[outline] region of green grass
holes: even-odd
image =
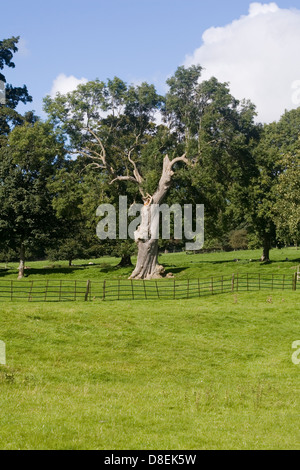
[[[247,293],[173,302],[115,302],[51,304],[33,304],[5,303],[1,304],[0,337],[7,345],[7,366],[0,366],[1,423],[0,449],[299,449],[299,367],[292,362],[292,342],[300,339],[299,304],[298,292],[261,293]]]
[[[0,366],[0,449],[164,449],[168,450],[201,449],[300,449],[299,428],[299,366],[292,362],[292,343],[300,338],[300,313],[299,290],[267,291],[257,292],[238,292],[185,300],[65,302],[61,303],[25,302],[0,302],[0,339],[6,343],[7,364]],[[291,249],[271,251],[272,263],[259,263],[259,251],[189,255],[182,253],[159,256],[161,261],[177,280],[236,273],[256,272],[292,275],[299,263],[299,251]],[[28,279],[127,279],[131,269],[116,269],[117,259],[94,260],[95,265],[88,265],[89,260],[76,262],[76,266],[68,268],[65,262],[47,269],[47,262],[29,263]],[[13,264],[0,272],[1,279],[16,279],[17,265]]]
[[[300,263],[300,250],[293,248],[275,249],[270,251],[271,262],[267,263],[260,262],[261,250],[249,250],[228,252],[204,253],[187,255],[186,253],[163,254],[159,256],[159,262],[165,266],[167,273],[172,272],[176,279],[194,279],[200,277],[208,277],[212,275],[222,275],[227,276],[233,273],[255,273],[292,274]],[[26,276],[31,279],[89,279],[93,280],[116,279],[127,279],[134,268],[118,268],[119,258],[105,257],[100,259],[80,260],[74,261],[73,266],[69,267],[67,261],[56,262],[44,261],[34,262],[28,261],[27,265],[30,269],[26,270]],[[0,279],[17,279],[18,263],[9,263],[6,270],[5,265],[0,263]],[[137,258],[133,257],[131,261],[135,264]],[[89,262],[95,263],[89,266]]]

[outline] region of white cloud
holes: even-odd
[[[300,10],[279,8],[276,3],[263,4],[259,3],[250,3],[248,15],[244,15],[223,27],[212,27],[206,30],[202,36],[203,43],[191,56],[187,56],[184,65],[189,66],[197,63],[205,68],[202,76],[204,80],[214,76],[223,82],[229,82],[231,93],[238,99],[248,98],[257,106],[258,120],[262,122],[269,122],[279,119],[286,109],[291,109],[300,105],[299,100],[295,100],[295,85],[300,81],[300,63],[299,59],[300,35]]]
[[[78,85],[83,84],[88,82],[87,78],[83,78],[79,79],[72,75],[70,76],[66,76],[66,75],[62,73],[62,74],[58,75],[54,81],[53,82],[52,88],[50,93],[51,97],[55,97],[56,93],[66,94],[69,92],[74,91],[77,87]]]

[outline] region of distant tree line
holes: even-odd
[[[152,84],[129,85],[117,77],[104,81],[96,80],[80,85],[74,92],[45,98],[43,105],[48,118],[42,121],[32,110],[22,115],[17,112],[19,102],[30,103],[32,99],[25,85],[19,87],[8,84],[4,74],[5,67],[14,68],[13,55],[17,52],[18,36],[0,41],[0,80],[5,83],[6,99],[0,106],[0,262],[19,259],[19,278],[23,278],[26,259],[73,260],[111,255],[121,258],[121,265],[130,265],[133,253],[139,256],[132,278],[149,278],[164,275],[157,262],[158,250],[184,250],[185,240],[177,240],[172,232],[170,240],[146,240],[141,237],[134,240],[99,240],[96,235],[96,208],[103,203],[117,204],[119,194],[127,195],[129,204],[136,202],[152,203],[205,204],[205,250],[220,250],[262,248],[262,261],[269,261],[271,247],[300,243],[300,108],[284,112],[279,121],[264,125],[255,123],[255,105],[247,100],[239,101],[230,94],[229,85],[213,78],[201,82],[201,66],[179,67],[173,76],[167,80],[168,90],[164,96],[159,95]]]

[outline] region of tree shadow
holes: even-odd
[[[174,274],[179,273],[189,268],[187,267],[174,267],[170,266],[168,267],[165,265],[164,264],[165,269],[165,273],[168,274],[168,273],[172,273]]]
[[[62,274],[66,275],[74,272],[77,271],[83,270],[85,268],[75,267],[62,267],[58,268],[34,268],[26,269],[24,274],[24,278],[28,278],[32,275],[36,275],[35,276],[39,275],[42,277],[45,275],[58,274]],[[18,274],[18,270],[6,269],[0,270],[0,277],[4,277],[7,275]]]

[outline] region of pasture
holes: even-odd
[[[6,343],[6,365],[0,365],[0,416],[1,422],[0,449],[183,449],[299,449],[299,379],[300,365],[292,362],[292,343],[300,338],[299,286],[297,291],[285,290],[228,293],[183,300],[64,302],[0,302],[0,339]],[[265,272],[291,275],[300,263],[300,252],[294,249],[271,250],[272,263],[259,263],[259,252],[251,251],[189,255],[182,253],[161,255],[160,260],[177,280],[215,275],[228,275],[235,272]],[[64,262],[53,265],[43,262],[28,263],[28,278],[71,279],[127,279],[131,268],[116,268],[117,259],[77,261],[70,269]],[[9,264],[8,269],[1,268],[0,279],[15,279],[17,265]]]

